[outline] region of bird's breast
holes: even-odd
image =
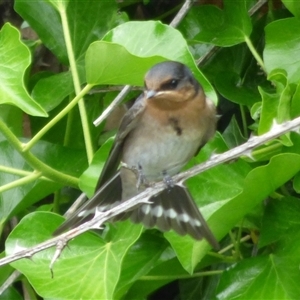
[[[176,111],[165,111],[157,110],[147,107],[138,125],[135,129],[131,131],[124,144],[122,161],[129,166],[139,169],[149,182],[163,179],[166,174],[172,176],[180,171],[180,170],[197,151],[202,142],[202,138],[206,131],[205,124],[197,111],[192,111],[183,109]]]

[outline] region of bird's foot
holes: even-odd
[[[165,172],[167,171],[163,171],[163,180],[168,190],[169,190],[175,186],[175,184],[172,177]]]
[[[138,190],[139,190],[141,186],[148,187],[152,185],[146,178],[146,177],[143,172],[142,167],[143,166],[138,165],[138,167],[134,166],[129,166],[128,164],[121,162],[121,167],[127,168],[128,169],[132,171],[136,175],[137,179],[137,181],[136,186]]]

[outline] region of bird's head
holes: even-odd
[[[185,65],[181,63],[172,61],[167,61],[165,62],[159,63],[154,66],[149,70],[145,76],[145,97],[151,101],[161,101],[173,103],[180,103],[191,100],[201,91],[203,94],[202,88],[193,75],[189,68]]]

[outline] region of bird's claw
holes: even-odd
[[[175,185],[172,177],[165,172],[163,172],[163,180],[165,184],[168,189],[169,190],[175,186],[173,185]]]
[[[148,187],[152,185],[147,181],[146,177],[143,173],[142,167],[139,164],[138,167],[134,166],[130,166],[127,164],[123,162],[121,162],[121,166],[132,171],[136,175],[137,179],[137,181],[136,186],[138,190],[139,190],[141,186],[143,186]]]

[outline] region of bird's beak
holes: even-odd
[[[145,92],[146,96],[147,99],[152,98],[155,96],[156,96],[157,92],[153,90],[149,90]]]

